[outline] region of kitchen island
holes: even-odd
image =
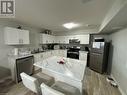
[[[83,61],[69,58],[54,56],[52,57],[50,57],[42,61],[34,63],[34,67],[35,66],[42,68],[42,72],[54,77],[56,81],[61,81],[69,84],[76,87],[77,87],[80,91],[82,95],[82,91],[83,83],[82,83],[84,76],[84,74],[86,66],[86,61]],[[59,63],[61,60],[64,61],[64,64],[61,64]]]

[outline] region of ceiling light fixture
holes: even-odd
[[[76,23],[71,22],[69,23],[62,24],[64,25],[62,26],[68,29],[70,29],[75,28],[80,26],[80,24],[76,24]]]

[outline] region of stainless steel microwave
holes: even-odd
[[[69,39],[69,43],[72,44],[80,44],[80,40],[78,39]]]

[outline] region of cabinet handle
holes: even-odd
[[[21,39],[19,39],[19,43],[22,43]]]
[[[22,38],[22,42],[23,44],[23,40]]]
[[[19,43],[22,44],[23,44],[23,39],[19,39]]]

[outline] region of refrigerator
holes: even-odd
[[[94,40],[91,45],[90,54],[90,60],[88,61],[90,61],[89,65],[90,69],[91,69],[97,72],[102,74],[103,73],[105,72],[106,74],[108,62],[109,48],[110,43],[109,42],[105,42],[104,39],[94,39]]]

